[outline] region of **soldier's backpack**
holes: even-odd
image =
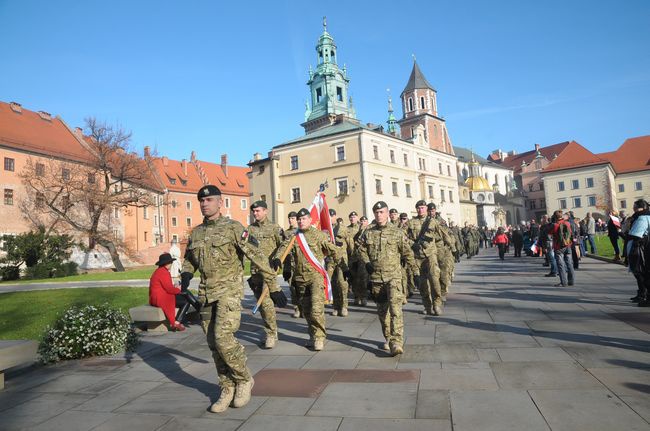
[[[564,222],[559,222],[558,225],[557,237],[561,248],[570,247],[573,243],[573,236],[570,228],[568,224]]]

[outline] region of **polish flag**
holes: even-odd
[[[320,191],[318,191],[309,209],[312,220],[312,225],[324,232],[328,234],[328,235],[333,243],[335,241],[333,229],[325,194]]]
[[[621,227],[621,223],[619,218],[616,216],[612,214],[611,216],[610,214],[610,218],[615,226],[619,228]]]
[[[539,251],[539,247],[537,243],[537,241],[535,241],[532,245],[530,249],[534,255],[537,255]]]

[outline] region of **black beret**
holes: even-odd
[[[398,210],[394,208],[393,208],[389,210],[389,213],[392,214],[398,214]]]
[[[251,203],[250,209],[252,210],[256,208],[263,208],[267,209],[268,207],[266,202],[262,200],[257,200],[259,201],[255,201],[252,205]]]
[[[418,200],[415,205],[416,208],[420,206],[425,206],[428,204],[423,200]]]
[[[368,220],[366,216],[362,216],[360,219],[360,221],[366,221]]]
[[[428,210],[437,209],[435,203],[430,203],[426,205]]]
[[[408,214],[406,213],[401,213],[400,216],[401,219],[408,219]]]
[[[212,185],[206,185],[199,189],[199,190],[197,194],[197,199],[199,199],[203,197],[214,196],[221,196],[221,191],[216,186]]]
[[[305,208],[302,208],[297,212],[296,217],[299,218],[305,216],[310,215],[310,211]]]
[[[330,208],[329,211],[329,215],[332,216],[336,215],[336,211],[334,209]]]
[[[359,216],[358,215],[356,211],[352,211],[351,213],[350,211],[349,217],[355,216]]]
[[[297,213],[295,211],[291,211],[290,213],[289,211],[288,218],[294,217],[297,217]]]
[[[387,204],[383,201],[379,201],[375,203],[372,208],[373,211],[376,211],[380,209],[387,208]]]

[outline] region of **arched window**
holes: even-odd
[[[408,102],[409,111],[413,111],[413,100],[414,99],[410,98],[409,97]]]
[[[424,97],[420,97],[420,104],[421,109],[425,109],[425,99]]]

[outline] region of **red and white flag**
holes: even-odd
[[[537,255],[539,251],[539,247],[537,241],[535,241],[532,245],[530,249],[534,255]]]
[[[325,289],[324,287],[325,298],[327,302],[332,302],[332,291],[331,282],[329,276],[325,267],[324,262],[319,261],[313,253],[310,248],[302,232],[298,231],[296,237],[296,241],[303,254],[313,268],[323,276]]]
[[[611,216],[610,214],[610,218],[615,226],[619,228],[621,227],[621,223],[619,218],[616,216],[612,214]]]
[[[331,241],[335,241],[333,229],[325,194],[320,191],[318,191],[309,209],[312,220],[312,225],[324,232],[327,233]]]

